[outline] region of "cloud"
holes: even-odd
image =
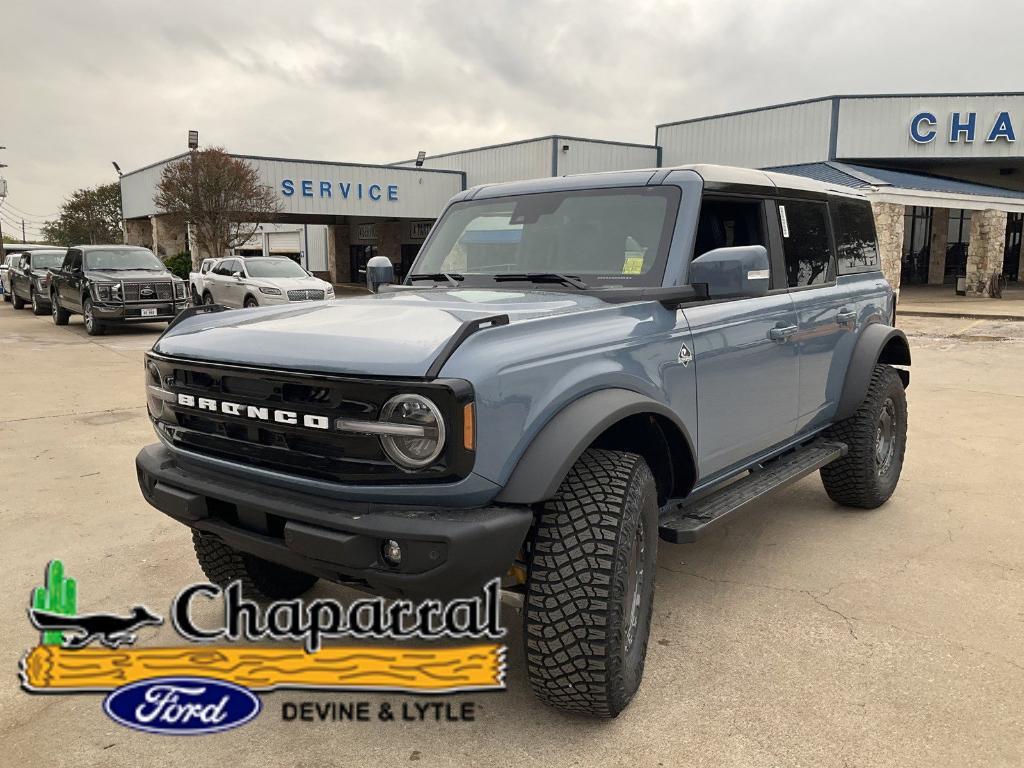
[[[3,118],[0,136],[12,203],[27,212],[49,213],[72,189],[115,179],[111,159],[129,170],[182,151],[187,129],[198,128],[203,142],[243,153],[383,163],[412,156],[421,148],[433,153],[557,132],[603,138],[652,142],[657,122],[834,93],[1016,89],[1018,30],[1006,21],[1020,15],[1013,1],[966,5],[951,2],[819,2],[808,0],[633,2],[594,0],[457,2],[445,0],[354,2],[116,2],[64,3],[18,0],[5,6]]]

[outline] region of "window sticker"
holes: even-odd
[[[782,234],[784,238],[789,238],[789,230],[788,223],[785,206],[783,205],[779,205],[778,208],[780,216],[781,226],[782,230]]]
[[[641,255],[626,255],[624,263],[622,273],[632,275],[643,273],[644,257]]]

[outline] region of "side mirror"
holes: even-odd
[[[380,285],[392,284],[394,281],[394,268],[390,259],[384,256],[375,256],[368,260],[366,270],[366,278],[367,288],[373,293],[378,293]]]
[[[236,270],[232,272],[232,276],[236,278],[240,278],[242,277],[242,273],[240,270]]]
[[[770,269],[768,255],[765,247],[756,245],[719,248],[702,254],[692,261],[689,268],[689,281],[691,285],[703,284],[707,286],[707,294],[709,298],[748,298],[766,295],[769,287]]]

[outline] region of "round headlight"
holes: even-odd
[[[389,399],[381,411],[380,422],[411,427],[409,435],[382,435],[380,439],[383,449],[390,459],[400,466],[409,469],[418,469],[428,466],[442,453],[445,441],[445,429],[443,417],[436,405],[427,398],[413,394],[402,394]]]

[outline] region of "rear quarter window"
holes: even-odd
[[[858,201],[834,200],[829,203],[836,244],[838,273],[844,274],[875,270],[879,268],[880,261],[871,203]]]

